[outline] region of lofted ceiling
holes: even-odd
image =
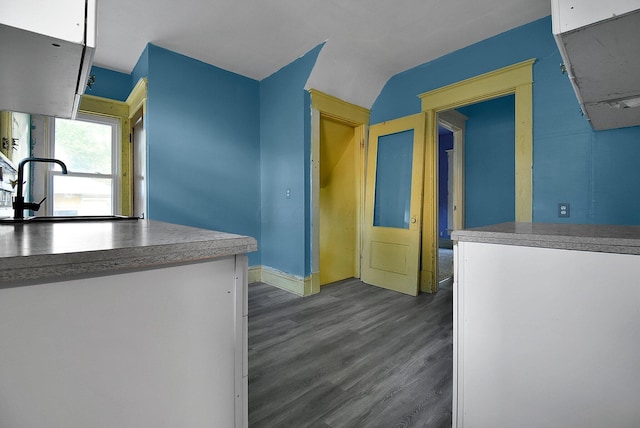
[[[325,42],[306,87],[317,89],[358,105],[369,108],[388,79],[393,75],[461,48],[550,14],[550,0],[398,0],[135,0],[98,0],[98,33],[94,64],[109,69],[130,73],[148,42],[250,78],[261,80],[293,61],[321,43]]]

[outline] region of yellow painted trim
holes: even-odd
[[[533,136],[532,101],[533,65],[536,59],[531,59],[434,90],[419,95],[422,105],[422,109],[428,116],[427,143],[425,154],[426,171],[437,171],[437,128],[435,125],[436,113],[510,94],[515,94],[515,154],[515,177],[515,220],[519,222],[530,222],[532,218],[532,182]],[[437,218],[436,207],[437,182],[433,179],[432,174],[425,174],[424,202],[426,218],[423,233],[423,273],[431,277],[428,281],[423,277],[421,287],[430,289],[437,288],[435,247],[437,227],[434,222]]]
[[[285,273],[269,267],[261,266],[261,282],[281,289],[292,293],[302,297],[307,296],[312,294],[312,277],[310,276],[305,278]]]
[[[431,110],[442,111],[498,97],[515,93],[518,86],[532,84],[532,68],[535,58],[496,70],[421,94],[417,97],[421,99],[423,111]]]
[[[131,92],[125,102],[85,94],[82,97],[79,112],[116,118],[120,120],[121,138],[120,156],[121,166],[120,178],[121,188],[121,213],[124,215],[132,215],[133,198],[132,189],[133,189],[132,174],[133,169],[130,137],[134,123],[132,121],[144,115],[146,110],[147,90],[147,78],[141,78]]]
[[[252,266],[248,268],[248,283],[262,282],[261,281],[261,266]]]
[[[12,112],[8,111],[0,111],[0,143],[5,139],[7,140],[9,145],[8,149],[2,149],[2,145],[0,144],[0,152],[10,161],[12,153],[11,147],[12,135]]]
[[[311,290],[310,294],[315,294],[320,292],[320,277],[319,272],[313,272],[311,276]]]
[[[361,169],[356,173],[356,184],[360,190],[357,204],[358,216],[357,214],[356,236],[357,242],[355,258],[355,267],[356,277],[360,277],[361,273],[362,235],[362,227],[364,219],[364,187],[366,168],[366,145],[370,113],[368,109],[352,104],[335,97],[314,89],[310,89],[311,99],[311,172],[312,210],[312,277],[318,274],[317,285],[312,281],[311,289],[313,293],[320,291],[319,276],[321,268],[319,261],[320,248],[319,213],[320,177],[320,117],[326,117],[354,127],[354,137],[360,148],[359,164],[354,166]]]
[[[129,110],[128,105],[124,102],[85,94],[82,96],[82,100],[80,104],[79,111],[84,113],[95,114],[113,117],[128,117]]]
[[[421,292],[425,292],[432,293],[437,291],[437,244],[438,240],[437,209],[437,194],[438,140],[437,114],[435,110],[429,110],[425,112],[427,117],[426,132],[426,145],[424,153],[425,159],[423,194],[422,229],[420,286]]]
[[[425,149],[425,165],[435,165],[435,168],[425,167],[425,173],[423,207],[423,221],[421,252],[421,259],[420,292],[433,293],[438,292],[439,286],[437,267],[438,241],[438,204],[431,202],[437,200],[438,170],[438,127],[441,122],[452,129],[455,135],[454,148],[454,176],[455,193],[454,204],[457,210],[453,212],[454,220],[454,227],[462,228],[464,224],[464,135],[466,117],[455,110],[448,110],[437,113],[433,109],[428,112],[427,127],[427,136],[431,136],[435,150]]]
[[[140,110],[144,111],[146,109],[147,91],[147,78],[141,78],[137,83],[129,95],[126,101],[129,108],[129,118],[134,117]]]
[[[124,158],[126,153],[128,168],[128,174],[122,179],[123,187],[123,204],[126,195],[126,203],[129,210],[129,214],[133,214],[133,168],[134,170],[133,161],[132,142],[133,128],[141,117],[143,120],[143,126],[145,126],[146,115],[147,89],[147,79],[141,77],[127,98],[126,103],[129,108],[128,119],[129,117],[128,144],[122,148]]]
[[[533,203],[532,205],[533,192],[532,174],[533,162],[533,132],[532,83],[520,85],[516,88],[515,97],[516,134],[515,143],[515,186],[516,192],[515,199],[516,203],[515,212],[516,222],[532,222]]]
[[[532,99],[533,65],[536,59],[531,59],[481,75],[419,95],[421,99],[423,111],[433,111],[437,112],[495,98],[504,95],[515,94],[516,112],[516,133],[515,137],[516,145],[516,193],[515,220],[521,222],[532,222],[532,150],[533,140]],[[428,146],[435,142],[428,141]]]
[[[131,215],[131,186],[130,177],[131,173],[129,136],[130,132],[129,107],[125,102],[85,94],[82,97],[78,112],[115,118],[120,121],[120,193],[120,210],[123,215]]]
[[[335,97],[314,89],[310,89],[312,107],[318,110],[323,114],[349,124],[356,126],[369,123],[370,111],[367,109],[347,102]]]

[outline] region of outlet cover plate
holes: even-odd
[[[568,203],[558,203],[558,217],[561,218],[569,218],[570,216],[570,204]]]

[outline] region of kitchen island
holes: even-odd
[[[0,426],[23,427],[59,426],[72,427],[154,427],[165,426],[198,427],[204,426],[247,427],[247,257],[243,254],[257,250],[256,242],[253,238],[153,221],[118,221],[0,225]]]
[[[636,427],[640,418],[640,227],[555,224],[506,223],[498,225],[452,232],[455,241],[454,318],[454,373],[453,418],[455,427]]]

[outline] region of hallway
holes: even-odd
[[[323,287],[320,294],[302,298],[265,284],[249,285],[249,426],[256,428],[281,427],[381,428],[394,427],[451,427],[452,355],[452,291],[444,289],[434,295],[424,294],[414,297],[362,284],[359,280],[350,279]]]

